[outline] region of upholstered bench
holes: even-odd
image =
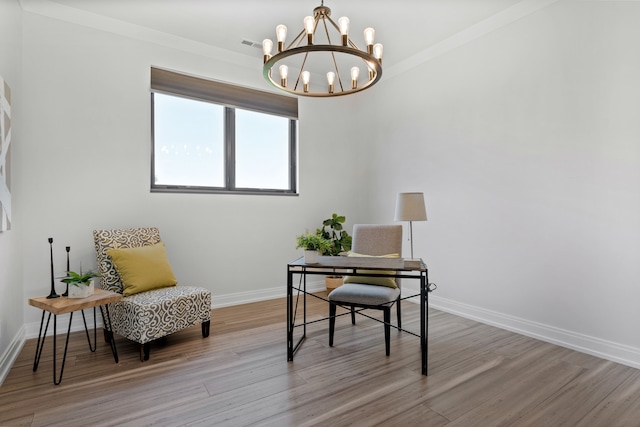
[[[105,330],[105,338],[114,333],[140,344],[140,360],[149,360],[150,342],[194,325],[201,324],[203,337],[209,336],[211,313],[211,292],[201,287],[185,286],[176,286],[177,281],[170,268],[158,228],[152,227],[115,230],[94,230],[93,234],[97,257],[101,288],[123,294],[124,298],[117,302],[109,304],[109,313],[111,317],[112,331]],[[138,269],[138,264],[147,262],[150,267],[148,276],[142,277],[140,271],[131,271]]]

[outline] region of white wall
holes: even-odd
[[[22,12],[17,1],[0,1],[0,76],[10,85],[12,96],[12,141],[11,145],[12,167],[11,172],[13,221],[11,230],[0,233],[0,384],[6,373],[7,361],[12,359],[19,352],[24,335],[23,326],[23,303],[21,270],[22,258],[20,247],[20,233],[24,223],[18,219],[19,211],[19,203],[18,196],[15,191],[16,184],[16,150],[22,142],[21,131],[24,120],[21,114],[21,54],[20,50],[21,36],[21,16]]]
[[[26,12],[24,16],[24,101],[29,127],[24,130],[23,154],[14,169],[20,178],[18,190],[23,196],[22,221],[27,225],[23,240],[25,259],[29,260],[24,269],[24,295],[30,297],[46,294],[49,284],[49,250],[47,238],[53,237],[57,272],[64,272],[65,246],[71,246],[71,268],[91,268],[96,266],[92,237],[92,229],[154,225],[159,227],[173,268],[181,283],[204,286],[213,292],[214,304],[285,294],[286,262],[300,255],[295,249],[295,235],[315,228],[334,211],[350,216],[356,211],[356,200],[339,188],[350,181],[348,164],[352,154],[348,139],[352,122],[336,113],[331,100],[317,103],[301,100],[300,105],[299,158],[300,168],[299,197],[150,193],[150,115],[149,68],[153,65],[229,82],[266,89],[261,73],[261,58],[258,54],[249,68]],[[26,308],[25,323],[34,324],[39,320],[38,310]],[[332,157],[340,149],[343,155]],[[328,131],[325,122],[332,123]]]
[[[391,194],[400,191],[425,191],[429,221],[414,225],[415,252],[430,262],[430,279],[440,286],[432,301],[439,307],[631,364],[640,367],[639,303],[640,297],[640,191],[640,49],[640,2],[560,2],[438,57],[380,85],[371,108],[377,128],[370,180],[380,188],[372,194],[372,207],[382,221]]]

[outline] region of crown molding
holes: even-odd
[[[255,58],[185,38],[70,7],[47,0],[18,0],[24,11],[83,26],[93,28],[150,43],[211,58],[243,67],[255,69],[261,65],[262,58]],[[561,1],[590,2],[610,2],[623,1],[636,2],[640,0],[523,0],[465,29],[394,65],[387,66],[384,71],[384,79],[393,78],[499,29],[511,24],[518,20]]]
[[[393,78],[436,58],[494,31],[504,27],[522,18],[532,14],[553,4],[561,0],[523,0],[514,5],[447,38],[412,56],[392,66],[386,68],[384,71],[386,79]]]
[[[19,0],[23,11],[95,29],[170,48],[211,58],[240,66],[254,69],[261,66],[262,57],[254,58],[203,43],[115,19],[101,15],[81,10],[46,0]]]

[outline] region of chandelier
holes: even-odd
[[[367,50],[360,50],[349,36],[349,19],[345,17],[339,18],[337,24],[330,16],[332,10],[322,4],[314,9],[314,15],[305,17],[302,31],[285,47],[287,28],[284,24],[276,26],[277,52],[272,55],[273,43],[270,39],[263,40],[263,51],[264,55],[263,76],[274,87],[296,95],[316,97],[324,97],[346,95],[358,92],[370,87],[380,80],[382,73],[382,59],[383,47],[381,43],[374,44],[375,30],[367,27],[363,32]],[[332,41],[332,31],[335,35]]]

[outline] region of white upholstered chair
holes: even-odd
[[[346,307],[350,307],[352,324],[355,324],[355,307],[382,310],[384,319],[385,343],[386,355],[390,355],[390,334],[391,308],[395,304],[397,308],[397,316],[398,328],[401,328],[401,311],[400,302],[401,292],[400,288],[401,280],[394,278],[370,278],[359,276],[346,276],[344,284],[331,292],[328,296],[330,309],[329,345],[333,346],[335,326],[336,309],[338,305]],[[355,224],[353,230],[352,255],[357,255],[401,257],[402,245],[402,225],[377,225]]]
[[[105,338],[114,333],[140,344],[140,360],[149,360],[150,342],[191,326],[201,324],[203,338],[209,336],[211,312],[211,292],[201,287],[174,285],[175,280],[163,284],[158,288],[141,291],[137,288],[134,293],[129,295],[125,285],[111,257],[124,251],[110,252],[112,250],[127,250],[152,249],[156,247],[164,253],[164,246],[161,242],[159,231],[156,227],[113,230],[94,230],[93,234],[97,257],[101,288],[126,295],[118,302],[109,304],[109,312],[111,317],[112,331],[105,330]]]

